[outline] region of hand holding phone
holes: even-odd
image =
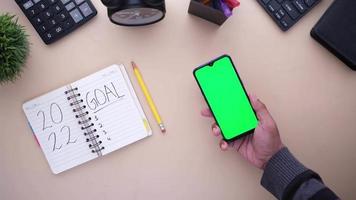
[[[229,56],[224,55],[194,70],[194,75],[209,107],[202,111],[202,115],[208,117],[213,117],[216,122],[212,127],[213,135],[224,138],[220,141],[220,146],[224,151],[229,146],[227,142],[241,154],[245,158],[256,167],[263,169],[270,158],[284,146],[281,140],[277,126],[269,112],[264,104],[254,96],[249,97],[246,93],[245,89]]]
[[[229,146],[234,149],[238,152],[247,160],[253,165],[258,168],[263,169],[270,158],[282,148],[284,147],[276,124],[264,103],[263,103],[253,95],[251,95],[250,98],[253,107],[257,115],[259,122],[258,126],[255,129],[254,133],[245,137],[235,141],[229,144],[223,140],[220,141],[220,147],[223,151],[227,150]],[[212,126],[212,131],[215,137],[221,137],[221,131],[215,122]],[[201,111],[202,116],[210,118],[213,117],[209,107]]]

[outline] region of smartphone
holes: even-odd
[[[213,115],[218,126],[219,126],[224,140],[228,142],[238,139],[249,134],[253,133],[258,124],[258,120],[242,82],[237,72],[230,56],[224,55],[210,62],[195,69],[193,73],[196,80],[207,103]]]

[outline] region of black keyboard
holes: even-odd
[[[307,13],[317,4],[322,0],[257,0],[277,24],[283,31],[286,31],[291,27],[301,18]]]
[[[93,5],[90,0],[15,0],[30,21],[42,39],[46,44],[50,44],[70,33],[88,21],[96,15],[97,11]]]

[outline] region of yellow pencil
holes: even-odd
[[[131,63],[134,71],[134,73],[143,92],[145,96],[151,110],[162,132],[163,133],[167,132],[163,123],[155,105],[150,94],[146,85],[139,70],[139,69],[135,63],[135,62],[132,61]]]

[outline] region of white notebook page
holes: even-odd
[[[93,122],[92,130],[96,129],[95,136],[98,135],[97,141],[102,141],[100,147],[104,147],[102,154],[104,155],[152,134],[146,118],[131,85],[123,65],[113,65],[98,72],[73,83],[69,85],[73,88],[77,87],[81,96],[76,98],[79,100],[84,99],[80,105],[86,105],[86,111],[90,112],[86,117],[91,117],[90,125]],[[77,124],[80,119],[75,118],[76,113],[73,112],[73,107],[70,106],[65,93],[69,86],[58,89],[25,103],[23,108],[32,129],[43,151],[53,173],[59,173],[98,157],[98,153],[92,153],[93,148],[89,148],[90,142],[85,141],[88,137],[83,134],[87,131],[80,128],[84,125]]]
[[[92,119],[92,123],[95,123],[94,128],[98,131],[94,134],[99,136],[98,141],[103,141],[101,146],[105,149],[101,151],[104,155],[151,135],[151,130],[147,123],[147,119],[139,103],[123,65],[120,66],[114,65],[107,68],[94,75],[87,77],[83,80],[73,83],[72,87],[78,87],[84,101],[83,104],[87,106],[87,110],[90,114],[89,115]]]

